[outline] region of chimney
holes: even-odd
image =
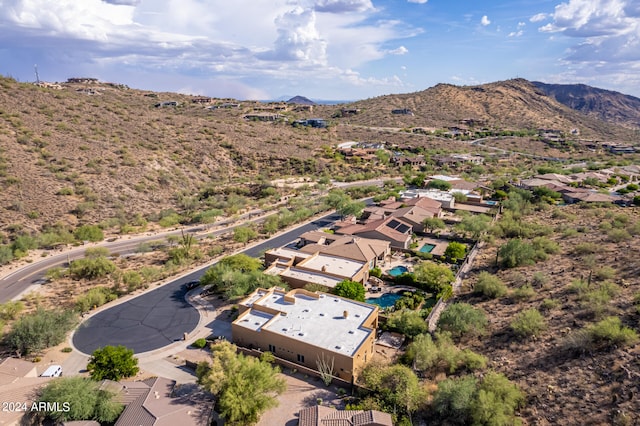
[[[348,318],[348,312],[346,309],[343,313],[343,316],[345,319]]]

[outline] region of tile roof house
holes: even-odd
[[[37,391],[51,380],[51,377],[39,377],[37,371],[36,366],[31,362],[20,359],[8,357],[0,362],[0,401],[7,402],[15,402],[26,403],[28,407],[37,399]],[[9,410],[11,411],[0,410],[0,425],[19,425],[24,413],[18,410]]]
[[[393,426],[392,418],[390,414],[374,410],[339,410],[319,405],[317,405],[300,410],[298,426]]]
[[[147,380],[134,382],[109,382],[105,385],[119,391],[121,401],[126,407],[116,422],[114,426],[172,426],[176,425],[185,426],[210,425],[213,406],[213,399],[209,394],[199,389],[181,394],[174,380],[160,377],[156,377]]]
[[[384,262],[386,257],[390,254],[390,243],[387,241],[360,237],[349,235],[334,235],[319,231],[309,231],[300,236],[299,249],[301,252],[310,253],[320,252],[328,255],[338,256],[367,263],[371,269]]]
[[[392,248],[405,249],[409,247],[413,231],[412,225],[402,219],[391,216],[385,219],[375,220],[362,224],[348,224],[335,230],[335,233],[339,235],[352,235],[361,236],[366,238],[379,239],[389,241]]]

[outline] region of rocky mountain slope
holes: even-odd
[[[640,98],[612,91],[596,88],[582,84],[549,84],[538,82],[532,83],[547,95],[554,98],[559,102],[586,115],[623,126],[640,130]]]

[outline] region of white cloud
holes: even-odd
[[[526,26],[526,23],[524,22],[519,22],[517,26],[518,28],[522,28]]]
[[[632,74],[629,70],[640,69],[640,7],[637,0],[570,0],[558,5],[551,16],[553,21],[539,28],[541,32],[557,33],[575,41],[563,59],[572,72],[585,78],[599,78],[603,81],[614,82],[624,82],[628,86],[631,81],[638,82],[637,72]]]
[[[483,26],[487,26],[491,24],[491,22],[488,17],[487,15],[483,15],[481,19],[481,23]]]
[[[405,46],[401,46],[397,48],[389,51],[388,52],[389,54],[398,55],[403,55],[409,52],[409,51]]]
[[[508,37],[521,37],[524,33],[524,31],[522,30],[521,30],[514,32],[510,32],[508,35]]]
[[[373,6],[370,0],[315,0],[314,9],[319,12],[337,13],[354,12],[361,12],[373,9]]]
[[[543,21],[547,19],[547,14],[545,13],[538,13],[530,18],[529,21],[533,23]]]
[[[408,0],[409,3],[411,3],[424,4],[428,2],[428,0]]]

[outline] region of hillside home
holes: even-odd
[[[412,225],[401,219],[390,216],[386,219],[374,220],[363,224],[359,223],[351,224],[335,224],[339,227],[335,228],[335,233],[339,235],[354,235],[363,237],[388,241],[393,249],[408,249],[413,233]]]
[[[404,109],[394,109],[390,112],[393,114],[398,115],[409,115],[413,116],[414,114],[411,110],[407,108],[402,108]]]
[[[192,103],[204,104],[208,104],[212,102],[213,102],[214,99],[209,97],[194,97],[196,98],[192,98]]]
[[[307,253],[314,253],[318,252],[324,254],[342,257],[353,260],[365,262],[370,269],[384,264],[387,257],[391,254],[390,245],[388,241],[359,237],[351,235],[335,235],[320,231],[310,231],[301,235],[298,243],[299,251]]]
[[[368,262],[349,259],[339,256],[330,255],[318,252],[310,253],[285,247],[265,251],[265,264],[269,266],[263,273],[278,276],[293,288],[302,288],[308,284],[319,284],[332,289],[341,281],[348,280],[365,283],[369,276]]]
[[[166,102],[162,102],[155,104],[156,109],[157,108],[166,107],[175,107],[179,106],[179,102],[175,101],[164,101]]]
[[[395,155],[390,159],[391,163],[399,167],[404,167],[402,166],[408,165],[412,167],[418,167],[426,165],[426,161],[424,155],[410,156],[399,155]]]
[[[241,347],[256,348],[273,353],[277,357],[317,370],[319,362],[325,361],[333,365],[333,375],[349,382],[356,379],[363,366],[372,359],[374,354],[374,345],[378,323],[378,307],[325,293],[314,293],[301,289],[297,289],[288,291],[275,287],[267,290],[259,288],[239,304],[239,316],[231,325],[233,342]]]
[[[258,113],[254,114],[248,114],[242,117],[246,120],[253,121],[261,121],[265,122],[276,121],[282,118],[284,118],[282,115],[278,114],[273,114]]]
[[[375,410],[338,410],[334,408],[321,405],[316,405],[300,410],[298,426],[389,426],[393,426],[393,421],[390,414]]]

